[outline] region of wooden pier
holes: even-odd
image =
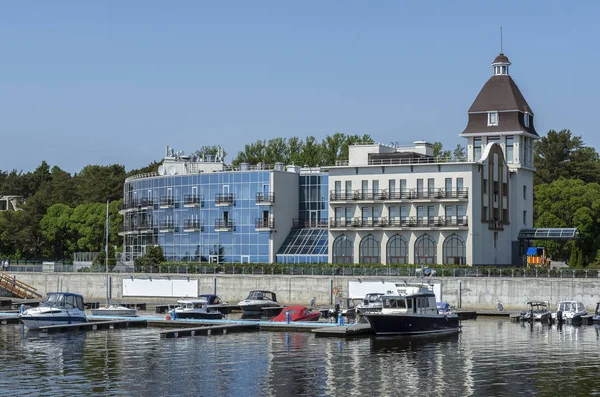
[[[194,336],[220,334],[234,333],[238,332],[259,331],[261,326],[257,323],[237,323],[235,324],[210,325],[199,327],[174,329],[176,330],[163,331],[159,334],[161,338],[176,338],[190,336]]]
[[[137,319],[131,319],[129,320],[121,320],[99,321],[91,321],[83,323],[59,325],[45,326],[39,328],[39,331],[46,333],[54,333],[74,331],[92,331],[106,329],[128,328],[137,327],[147,327],[147,320]]]
[[[20,321],[19,317],[16,315],[14,316],[4,316],[0,317],[0,324],[4,325],[11,324],[18,324]]]
[[[312,330],[316,337],[351,337],[365,335],[372,335],[373,333],[369,324],[364,324],[354,324],[346,326],[340,326],[324,327],[316,328]]]

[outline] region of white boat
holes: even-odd
[[[383,306],[381,312],[367,312],[363,315],[368,321],[375,335],[403,335],[455,333],[460,331],[460,323],[457,314],[443,314],[438,312],[435,294],[428,286],[420,284],[397,284],[396,295],[385,295],[381,297]]]
[[[63,292],[52,292],[47,294],[46,299],[37,307],[28,309],[19,315],[20,319],[28,329],[37,329],[43,326],[59,325],[83,323],[87,322],[87,318],[85,313],[83,296],[79,294]]]
[[[262,308],[277,307],[282,307],[277,301],[275,293],[268,291],[257,290],[250,292],[247,298],[239,302],[238,305],[242,309],[243,313],[262,313]]]
[[[210,308],[207,299],[189,299],[187,300],[181,300],[177,301],[179,306],[173,309],[175,315],[175,319],[221,319],[225,316],[220,311]]]
[[[356,310],[360,313],[363,313],[369,311],[381,311],[382,305],[381,296],[386,295],[383,293],[367,293],[363,301],[356,306]]]
[[[560,301],[557,306],[557,311],[552,313],[552,319],[559,323],[573,323],[577,324],[583,322],[581,317],[588,314],[587,310],[584,305],[581,301]]]
[[[106,305],[91,310],[93,316],[118,316],[133,317],[137,316],[137,309],[133,308],[129,308],[124,306],[111,304],[110,299],[109,283],[108,262],[108,249],[109,227],[109,201],[107,201],[106,209],[105,236],[106,240],[105,243],[105,259],[106,281]]]

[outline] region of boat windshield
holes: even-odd
[[[407,300],[403,298],[388,298],[383,300],[383,307],[386,308],[399,308],[406,309],[407,307]],[[408,304],[409,309],[411,305],[411,301],[409,299]]]
[[[272,300],[272,294],[268,292],[258,291],[252,291],[249,295],[247,299],[250,300]]]
[[[49,293],[45,301],[40,304],[40,306],[50,307],[63,308],[69,309],[76,308],[83,310],[83,301],[81,297],[76,295],[67,295],[59,293]]]

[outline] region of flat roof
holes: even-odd
[[[521,229],[518,236],[518,240],[570,240],[579,238],[579,232],[577,228],[532,228],[528,229]]]

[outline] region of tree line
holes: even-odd
[[[0,171],[0,195],[16,195],[24,197],[17,212],[0,212],[0,258],[17,259],[40,259],[71,260],[74,252],[102,251],[104,243],[105,200],[110,200],[110,222],[109,245],[112,257],[113,248],[122,246],[122,239],[117,234],[123,218],[118,214],[118,205],[123,196],[123,187],[126,176],[156,171],[160,163],[155,161],[141,168],[128,171],[121,165],[87,165],[79,172],[72,175],[57,166],[51,167],[44,161],[32,172]],[[583,139],[567,130],[551,131],[534,144],[534,164],[537,169],[534,180],[534,227],[577,227],[581,238],[566,243],[547,241],[534,243],[546,246],[553,259],[568,261],[571,266],[585,266],[600,263],[600,159],[595,149],[585,145]],[[332,166],[336,161],[348,159],[348,146],[357,143],[372,143],[373,139],[368,135],[351,135],[336,133],[318,142],[315,137],[261,140],[245,145],[232,162],[233,166],[244,162],[271,164],[278,162],[303,166]],[[454,150],[445,150],[440,142],[433,142],[434,156],[459,160],[467,158],[465,148],[459,144]],[[218,146],[204,146],[198,152],[206,154],[216,154]]]

